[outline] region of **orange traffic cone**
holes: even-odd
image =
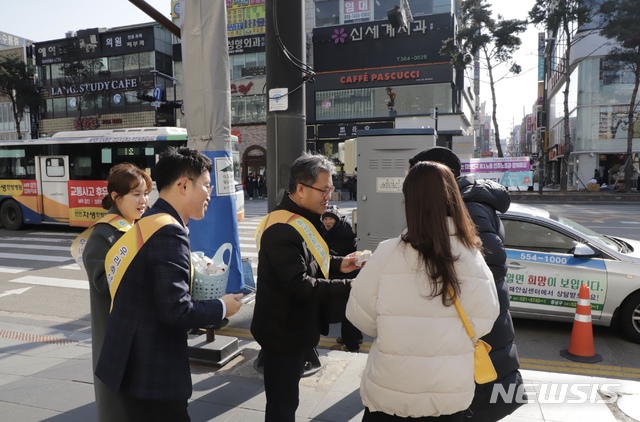
[[[590,293],[589,288],[585,283],[580,288],[576,309],[569,348],[565,350],[560,351],[561,356],[573,361],[585,363],[594,363],[602,361],[602,357],[595,353],[593,335],[591,315]]]

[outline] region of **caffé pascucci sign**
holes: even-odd
[[[113,90],[125,90],[138,88],[138,78],[125,78],[116,80],[106,81],[92,82],[74,85],[66,86],[51,87],[49,91],[52,97],[98,92]]]

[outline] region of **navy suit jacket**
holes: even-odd
[[[189,294],[190,276],[190,247],[188,231],[184,226],[171,224],[163,227],[150,237],[134,258],[123,277],[113,302],[113,309],[109,316],[104,342],[95,372],[96,376],[112,389],[143,399],[156,400],[186,400],[192,395],[192,384],[188,357],[187,336],[188,329],[210,325],[218,325],[223,317],[221,300],[194,301]],[[181,218],[172,206],[162,199],[158,199],[152,208],[142,217],[160,213],[168,213],[181,223]]]

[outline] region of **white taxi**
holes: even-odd
[[[506,279],[509,290],[512,316],[548,320],[570,321],[574,319],[576,304],[580,287],[584,284],[589,285],[591,300],[591,316],[594,325],[612,326],[616,323],[629,340],[640,343],[640,241],[614,237],[601,234],[559,215],[555,215],[541,209],[513,203],[507,213],[499,215],[504,225],[508,272]]]

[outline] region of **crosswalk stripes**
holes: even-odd
[[[31,268],[12,267],[0,266],[0,273],[15,274],[31,270]]]
[[[10,233],[0,237],[0,273],[6,281],[24,284],[43,285],[83,289],[87,288],[86,275],[79,265],[73,261],[69,249],[72,242],[78,235],[77,231],[63,232],[56,230],[31,232],[22,236]],[[258,254],[253,235],[264,213],[262,215],[248,216],[238,224],[241,257],[249,260],[253,270],[254,278],[257,274],[257,262]],[[40,273],[36,275],[29,273],[45,269],[58,277],[49,277]],[[68,279],[63,273],[49,270],[53,269],[70,271]]]
[[[241,256],[244,259],[248,259],[251,265],[254,277],[254,283],[257,276],[257,270],[258,254],[255,242],[254,233],[260,222],[265,212],[261,212],[261,215],[245,216],[244,220],[238,224],[238,228]]]
[[[47,231],[41,230],[27,233],[23,236],[10,233],[0,237],[0,273],[6,281],[13,283],[83,289],[88,289],[86,274],[79,272],[80,268],[74,263],[70,253],[70,247],[73,240],[78,236],[78,232],[71,229],[67,232],[56,230]],[[59,277],[66,277],[63,273],[51,269],[67,269],[76,270],[66,278]],[[56,277],[49,277],[55,273]]]
[[[10,280],[14,283],[19,283],[31,285],[37,285],[59,287],[71,288],[87,290],[89,289],[89,285],[88,281],[84,280],[79,280],[64,278],[60,278],[37,276],[29,275]]]

